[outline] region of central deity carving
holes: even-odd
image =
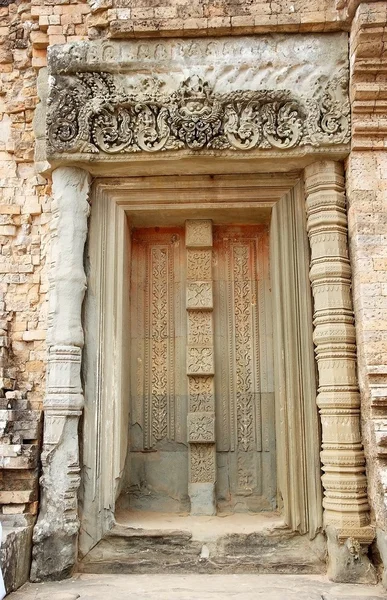
[[[48,121],[48,139],[51,152],[75,152],[112,154],[186,149],[190,151],[215,150],[289,149],[299,145],[328,145],[346,143],[349,138],[349,102],[346,94],[347,80],[346,73],[341,73],[328,82],[321,96],[305,100],[297,97],[287,90],[237,91],[225,94],[217,94],[209,83],[194,75],[183,81],[177,90],[169,94],[160,93],[161,81],[146,79],[135,94],[126,93],[114,75],[109,73],[86,72],[72,75],[57,75],[51,94]]]

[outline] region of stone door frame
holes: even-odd
[[[268,215],[276,205],[278,214],[291,203],[291,194],[298,198],[298,206],[305,204],[299,172],[275,174],[215,176],[155,177],[120,179],[97,179],[93,184],[91,214],[86,264],[88,283],[84,314],[85,344],[83,371],[85,398],[83,437],[83,474],[81,485],[81,515],[80,554],[85,555],[114,523],[114,510],[128,447],[128,403],[129,393],[128,370],[128,317],[130,242],[130,223],[169,225],[177,220],[181,223],[194,215],[198,218],[218,214],[229,220],[228,214],[243,213],[247,222],[258,221],[263,210]],[[287,405],[287,425],[278,417],[277,438],[285,436],[288,442],[279,444],[278,464],[285,518],[292,529],[314,536],[322,527],[321,492],[318,449],[319,445],[314,374],[311,310],[309,301],[310,319],[300,336],[298,351],[303,355],[303,368],[308,370],[305,380],[306,390],[299,390],[300,402],[309,401],[311,406],[302,417],[308,424],[300,445],[284,429],[296,420],[300,406]],[[289,215],[298,219],[298,244],[304,276],[296,295],[310,300],[310,289],[307,279],[309,255],[306,246],[306,226],[304,216],[299,212],[297,216],[290,211]],[[290,328],[302,327],[290,315],[294,308],[289,298],[287,306],[278,305],[277,309],[287,314],[288,324],[285,328],[290,339]],[[278,368],[289,371],[297,370],[297,361],[292,366],[283,364]],[[300,460],[301,448],[310,448]],[[295,230],[289,227],[289,236],[295,235]],[[277,335],[276,340],[280,343],[286,339]],[[292,380],[287,372],[287,386]],[[286,397],[278,401],[286,405]],[[271,236],[278,236],[277,230]],[[303,505],[301,498],[307,499]]]
[[[32,579],[38,579],[44,563],[53,562],[50,573],[70,573],[77,561],[79,536],[78,489],[82,479],[81,508],[81,555],[94,546],[113,523],[113,513],[126,446],[118,443],[118,436],[109,439],[100,426],[109,426],[113,432],[111,407],[123,390],[116,359],[122,339],[123,328],[117,317],[118,311],[123,311],[122,296],[114,295],[114,290],[124,291],[123,277],[116,277],[126,267],[117,249],[124,244],[127,197],[131,185],[137,188],[135,201],[143,210],[147,185],[157,182],[157,177],[97,180],[94,186],[100,201],[92,193],[92,204],[98,208],[92,214],[100,214],[99,225],[90,224],[90,245],[94,253],[86,267],[89,277],[88,300],[85,307],[86,322],[82,319],[82,304],[87,282],[83,253],[88,227],[90,175],[82,168],[62,166],[53,171],[54,216],[50,275],[47,392],[44,405],[45,417],[41,508],[34,534]],[[314,335],[320,384],[317,401],[321,414],[325,500],[321,503],[319,494],[320,484],[315,478],[295,494],[293,476],[297,478],[300,472],[294,459],[298,447],[291,443],[299,436],[288,435],[290,442],[282,451],[284,459],[282,471],[290,493],[283,494],[285,519],[292,529],[314,535],[321,527],[321,507],[325,508],[324,527],[328,535],[329,573],[336,581],[347,577],[347,562],[357,556],[354,564],[362,578],[370,567],[366,552],[374,531],[370,526],[363,450],[361,442],[359,411],[360,404],[356,372],[356,352],[351,293],[351,276],[348,251],[343,169],[340,163],[330,160],[320,161],[307,165],[305,172],[306,203],[311,254],[310,276],[314,298]],[[305,218],[302,174],[290,171],[279,174],[240,175],[240,182],[256,177],[256,191],[268,189],[272,195],[265,198],[277,213],[275,221],[283,224],[281,233],[285,240],[277,255],[283,257],[276,274],[277,285],[288,288],[289,274],[297,280],[302,272],[288,257],[308,252],[304,226],[300,228],[296,215],[297,210]],[[87,380],[84,428],[86,433],[92,421],[96,435],[88,435],[80,462],[78,424],[84,406],[80,373],[85,324],[88,342],[85,350],[84,373],[92,371],[97,374],[97,386],[91,390]],[[290,311],[288,298],[283,308],[286,322],[295,326],[293,315],[302,313],[302,304],[296,300],[295,311]],[[107,373],[99,352],[89,351],[97,347],[109,348],[107,355],[113,368]],[[309,457],[308,450],[318,452],[317,437],[315,443],[303,444],[302,458]],[[165,189],[169,196],[175,192],[177,183],[188,180],[180,176]],[[91,415],[89,397],[102,412],[101,419]],[[87,327],[88,314],[99,308],[101,316]],[[97,429],[102,440],[102,446],[95,452]],[[313,517],[311,527],[301,515],[309,512]],[[295,196],[302,200],[287,213]],[[285,429],[295,423],[293,410]],[[300,500],[303,496],[307,501],[300,512]],[[103,310],[104,303],[113,307],[113,311]],[[308,392],[308,377],[301,383]],[[57,479],[58,464],[64,476]],[[304,276],[307,271],[307,260],[303,260]],[[313,381],[309,378],[309,389],[313,389]],[[94,260],[99,266],[89,268]],[[283,331],[275,334],[285,339]],[[296,233],[300,240],[294,243]]]
[[[328,535],[330,575],[336,580],[346,581],[351,563],[351,581],[369,577],[370,565],[365,552],[374,535],[370,522],[365,465],[360,429],[360,400],[357,380],[356,345],[351,290],[351,271],[348,254],[346,206],[342,163],[350,151],[351,136],[346,41],[336,39],[340,52],[333,57],[325,36],[315,42],[313,77],[292,78],[298,71],[301,36],[285,40],[293,59],[275,64],[271,87],[266,90],[267,68],[264,64],[252,89],[244,71],[240,88],[230,91],[229,78],[224,76],[223,66],[235,65],[235,76],[240,77],[239,56],[244,53],[256,73],[255,53],[269,48],[267,39],[249,37],[231,45],[223,40],[171,41],[170,54],[161,65],[160,77],[149,87],[149,74],[160,49],[158,40],[147,41],[145,57],[143,42],[102,41],[76,43],[52,48],[49,57],[49,87],[40,82],[41,103],[37,111],[37,161],[42,169],[53,168],[53,209],[48,332],[48,372],[43,446],[40,513],[34,532],[32,579],[62,577],[73,569],[78,557],[78,492],[80,481],[90,481],[90,494],[81,493],[81,513],[97,525],[94,534],[85,520],[82,524],[82,553],[111,525],[116,486],[112,484],[121,472],[110,456],[122,458],[123,450],[116,438],[94,454],[91,436],[79,459],[79,421],[84,405],[81,377],[81,358],[84,341],[82,304],[87,282],[83,254],[88,228],[90,177],[138,178],[141,201],[147,184],[157,175],[172,175],[182,182],[187,174],[202,176],[239,172],[242,179],[260,171],[262,179],[280,170],[285,178],[296,168],[296,181],[305,179],[307,227],[299,228],[297,214],[305,216],[304,206],[296,202],[302,182],[279,190],[272,227],[283,227],[273,251],[276,258],[275,286],[286,291],[277,297],[286,298],[283,321],[299,329],[306,308],[299,295],[289,293],[294,281],[307,281],[306,262],[297,259],[309,253],[305,232],[307,228],[311,253],[310,277],[314,301],[313,332],[319,376],[317,403],[321,415],[324,500],[315,504],[313,527],[302,517],[310,511],[304,498],[318,497],[318,484],[306,494],[285,494],[284,513],[291,529],[313,533],[319,528],[322,503],[324,508],[324,527]],[[114,291],[124,284],[115,274],[126,267],[115,250],[125,241],[124,212],[104,188],[100,194],[107,206],[98,232],[94,258],[100,265],[94,282],[90,277],[88,299],[94,293],[97,305],[87,302],[84,315],[101,308],[102,298],[109,298],[114,311],[101,311],[98,327],[86,327],[87,336],[97,337],[115,358],[123,334],[116,315],[124,308]],[[116,394],[117,365],[103,378],[103,365],[89,340],[85,352],[86,371],[95,370],[99,383],[92,392],[97,403]],[[283,485],[295,489],[290,478],[299,476],[289,443],[284,450]],[[197,127],[198,111],[211,112],[211,123],[204,138]],[[112,413],[102,401],[103,416],[93,425],[111,424]],[[297,385],[306,392],[314,382],[304,376],[308,369],[303,368]],[[320,450],[313,444],[292,448],[304,457]],[[285,430],[293,434],[295,410],[285,414]],[[102,451],[110,451],[109,473],[100,469]],[[287,84],[279,88],[274,70],[284,67]],[[274,335],[283,343],[292,338],[280,326]],[[89,418],[89,391],[86,383],[85,427]],[[296,390],[293,381],[281,380],[282,389]],[[299,360],[309,365],[311,357],[304,354]],[[298,335],[297,344],[305,345],[304,336]],[[166,93],[158,90],[169,80]],[[284,364],[276,360],[279,374]],[[40,128],[46,117],[47,131]],[[279,58],[274,46],[270,55]],[[107,336],[116,329],[116,339]],[[96,508],[90,509],[89,495]]]

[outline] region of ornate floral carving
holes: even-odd
[[[195,247],[212,247],[212,224],[211,220],[186,220],[186,248]]]
[[[208,412],[194,412],[188,414],[187,420],[188,428],[188,436],[189,442],[200,443],[206,442],[209,443],[215,441],[215,417],[214,413]]]
[[[212,309],[213,303],[212,282],[202,282],[198,281],[196,282],[188,282],[187,287],[187,309]]]
[[[168,269],[168,248],[155,246],[151,251],[151,351],[151,390],[152,436],[154,441],[158,441],[167,437],[168,409],[168,329],[169,323],[168,314],[169,302],[167,281]]]
[[[347,92],[347,76],[345,71],[329,81],[321,94],[307,100],[297,97],[288,90],[237,91],[226,94],[217,94],[209,83],[194,75],[183,82],[177,90],[169,94],[160,92],[162,81],[145,79],[135,95],[124,92],[119,76],[103,72],[84,72],[71,75],[55,75],[49,100],[48,127],[48,142],[50,152],[78,152],[111,154],[186,149],[193,151],[209,149],[218,150],[289,149],[299,145],[328,145],[346,143],[350,139],[349,124],[350,113]]]
[[[252,294],[249,267],[249,245],[237,245],[233,249],[234,295],[235,348],[236,372],[237,425],[238,446],[244,451],[250,450],[254,440],[254,417],[253,394],[254,387],[252,357],[252,316],[251,312],[252,300]]]
[[[215,448],[213,444],[194,444],[196,443],[190,445],[190,481],[193,483],[202,482],[209,482],[213,483],[215,480]]]
[[[202,411],[214,411],[214,380],[212,376],[205,377],[201,376],[196,377],[192,376],[188,378],[189,392],[189,409],[191,412]]]
[[[213,338],[212,313],[205,311],[188,311],[188,344],[205,345],[212,344]]]
[[[189,346],[187,349],[187,374],[189,375],[193,374],[194,375],[201,374],[208,375],[213,374],[214,370],[214,364],[213,347],[201,347]]]
[[[190,249],[187,253],[187,280],[212,280],[212,254],[211,250],[195,249],[196,250]]]

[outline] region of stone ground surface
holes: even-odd
[[[253,575],[78,575],[71,579],[60,582],[39,584],[27,584],[20,590],[8,596],[9,600],[128,600],[132,599],[141,600],[287,600],[375,600],[387,597],[387,592],[378,586],[341,585],[330,582],[323,576]]]

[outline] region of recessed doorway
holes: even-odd
[[[275,419],[269,267],[269,224],[243,225],[217,225],[213,226],[213,251],[197,249],[190,256],[193,271],[199,265],[206,280],[213,281],[214,299],[213,315],[209,315],[205,306],[186,317],[187,254],[184,227],[163,227],[133,228],[131,238],[130,301],[130,425],[126,480],[120,500],[121,508],[179,513],[190,512],[187,412],[201,413],[211,411],[215,413],[216,473],[216,512],[256,512],[276,509]],[[197,374],[188,381],[186,373],[186,348],[189,343],[200,347],[209,344],[214,333],[215,381],[212,376]],[[202,461],[206,461],[206,446],[198,446]]]

